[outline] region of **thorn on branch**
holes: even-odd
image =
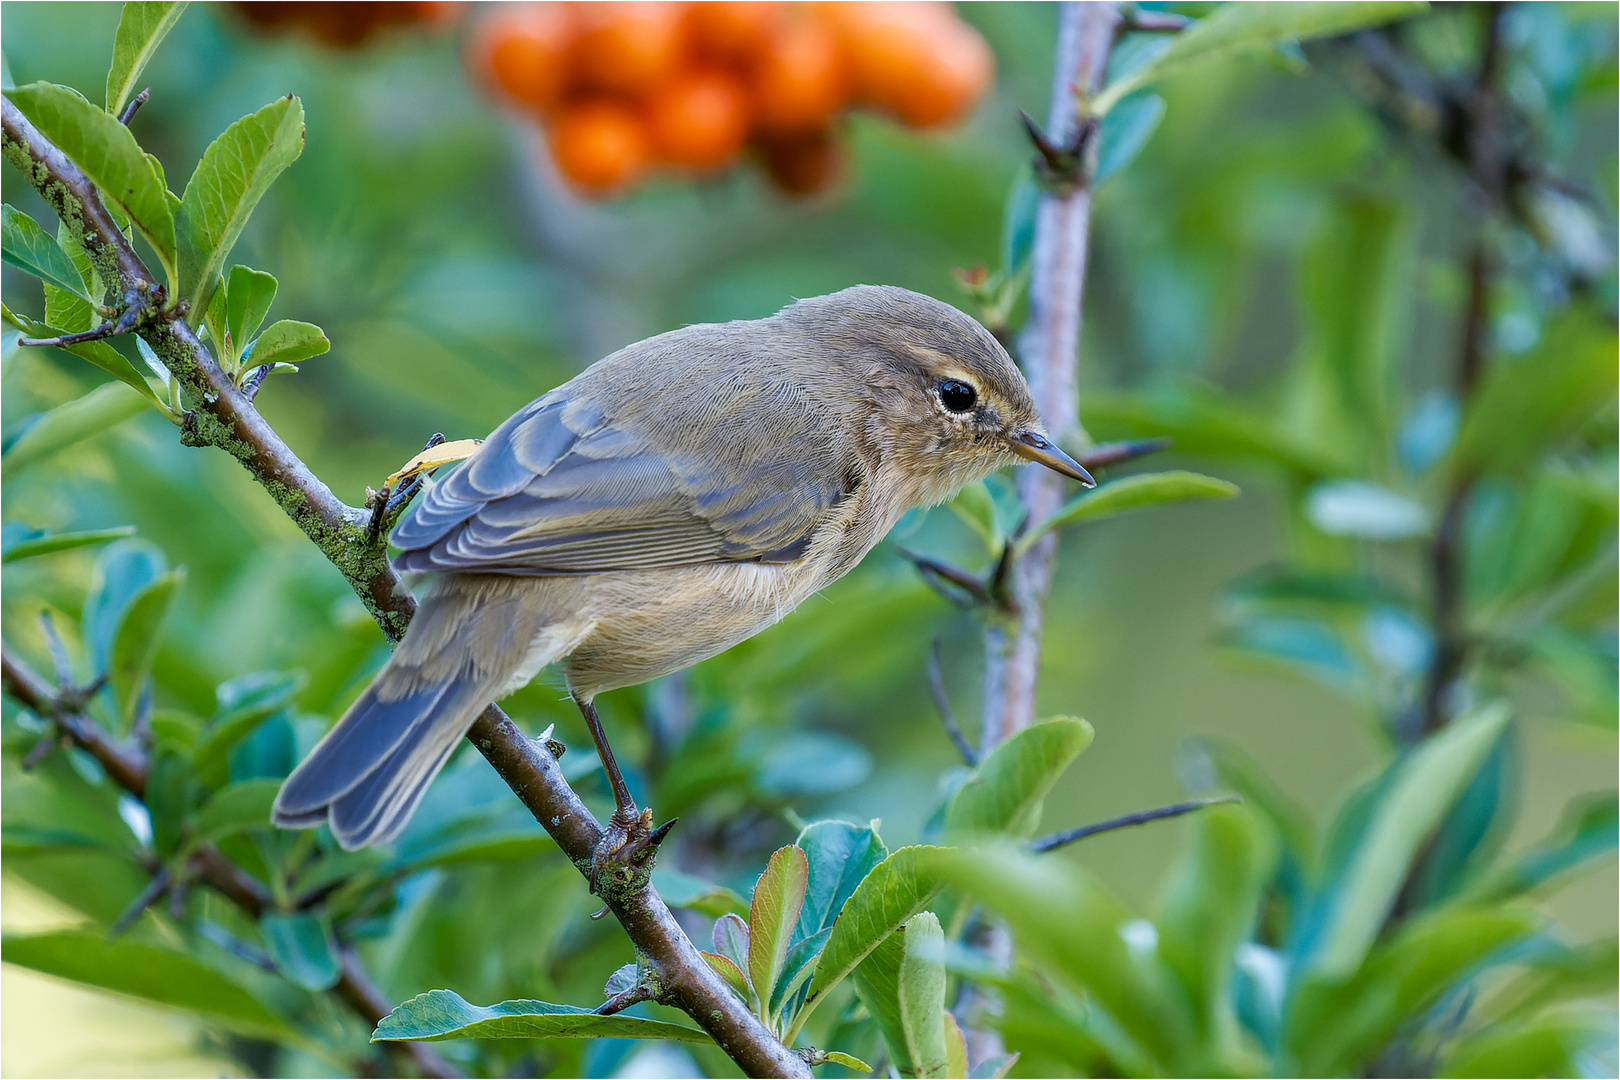
[[[128,312],[116,320],[111,320],[88,330],[46,338],[20,337],[17,343],[24,346],[65,348],[74,345],[102,339],[129,331],[129,327],[122,326],[128,316]]]
[[[955,604],[966,607],[972,604],[943,588],[941,584],[949,584],[967,594],[973,602],[990,606],[994,602],[984,583],[976,576],[960,568],[934,560],[902,548],[896,548],[899,554],[918,568],[926,582],[945,598]]]
[[[118,937],[127,931],[145,910],[161,899],[168,891],[173,881],[172,875],[167,867],[160,866],[149,883],[125,909],[118,917],[109,930],[109,936]]]
[[[23,772],[30,772],[45,760],[53,749],[60,745],[68,745],[70,741],[60,737],[53,728],[40,738],[21,761],[20,766]]]
[[[1229,803],[1241,803],[1241,798],[1235,794],[1177,803],[1051,834],[1030,841],[1029,848],[1036,853],[1044,853],[1082,839],[1102,833],[1183,815],[1213,805]]]
[[[1072,137],[1064,144],[1057,143],[1028,112],[1020,110],[1020,117],[1024,127],[1037,152],[1035,169],[1037,180],[1048,190],[1066,193],[1082,186],[1088,181],[1087,156],[1099,127],[1097,117],[1085,116],[1081,118]]]
[[[119,115],[118,121],[127,127],[137,112],[147,101],[150,97],[151,91],[149,87],[143,89],[129,101]]]
[[[1087,469],[1095,469],[1131,460],[1171,448],[1174,439],[1162,437],[1099,444],[1076,458]]]
[[[927,665],[927,674],[930,688],[944,728],[965,764],[971,768],[979,764],[978,755],[965,736],[954,715],[943,681],[941,666],[941,643],[937,638],[932,642]]]
[[[606,1016],[614,1015],[640,1002],[654,999],[658,990],[648,983],[639,980],[636,984],[614,995],[594,1010],[595,1014]]]

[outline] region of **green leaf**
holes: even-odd
[[[255,828],[265,828],[271,825],[270,812],[281,782],[275,779],[259,778],[229,785],[213,793],[191,817],[189,823],[189,838],[192,845],[211,843],[225,836]]]
[[[0,464],[11,477],[38,460],[108,429],[143,411],[149,403],[148,399],[127,385],[115,382],[105,384],[78,398],[52,409],[33,420],[0,457]]]
[[[1413,283],[1415,230],[1402,202],[1355,192],[1330,202],[1306,249],[1301,276],[1306,320],[1305,361],[1298,373],[1309,385],[1307,421],[1318,438],[1352,450],[1359,462],[1379,462],[1387,451],[1396,391],[1395,361],[1406,344],[1416,292]]]
[[[1270,49],[1282,43],[1339,34],[1416,15],[1427,10],[1427,3],[1378,0],[1354,4],[1327,2],[1242,3],[1223,5],[1170,39],[1170,45],[1145,65],[1109,85],[1092,104],[1092,111],[1101,116],[1128,95],[1148,85],[1207,62],[1243,52],[1256,52]]]
[[[326,352],[330,349],[330,343],[320,328],[311,324],[290,320],[281,320],[269,327],[252,345],[242,362],[256,367],[265,364],[281,363],[286,364],[295,363]]]
[[[269,717],[289,704],[303,685],[303,676],[294,672],[266,671],[238,677],[223,684],[217,690],[220,710],[198,740],[193,755],[193,763],[199,774],[212,781],[218,777],[225,765],[226,756],[230,750]]]
[[[409,834],[400,841],[389,866],[399,871],[413,871],[431,866],[443,866],[530,859],[555,847],[554,842],[532,818],[527,816],[514,822],[509,817],[492,822],[487,815],[475,815],[455,821],[426,835]]]
[[[729,888],[674,869],[660,866],[654,868],[652,883],[662,899],[671,907],[695,910],[715,919],[726,913],[748,913],[749,906],[738,893]]]
[[[146,2],[131,0],[124,3],[114,43],[112,64],[107,77],[105,101],[106,111],[116,117],[134,93],[136,81],[156,50],[188,5],[183,2]]]
[[[68,291],[89,302],[90,298],[85,281],[69,256],[31,217],[6,204],[0,207],[0,251],[3,255],[3,261],[63,290]]]
[[[1139,474],[1108,482],[1074,496],[1050,517],[1030,528],[1014,546],[1015,555],[1025,552],[1047,531],[1083,521],[1096,520],[1155,505],[1196,499],[1233,498],[1239,493],[1238,487],[1227,481],[1183,470]]]
[[[857,886],[834,923],[831,934],[817,961],[805,1004],[797,1016],[791,1034],[796,1034],[817,1004],[875,948],[927,904],[941,886],[929,861],[938,848],[916,846],[898,849],[881,862]]]
[[[1299,1061],[1300,1076],[1330,1076],[1364,1072],[1401,1026],[1424,1014],[1446,991],[1473,972],[1479,962],[1502,947],[1533,932],[1536,920],[1532,912],[1495,909],[1445,908],[1405,923],[1392,939],[1371,951],[1364,966],[1346,981],[1318,977],[1307,979],[1294,995],[1284,1039]]]
[[[775,851],[756,884],[750,907],[749,929],[748,975],[763,1004],[768,1004],[780,974],[792,931],[799,919],[808,876],[808,867],[804,852],[794,844]]]
[[[8,96],[41,133],[78,165],[106,198],[119,205],[157,253],[172,281],[176,243],[175,219],[165,186],[130,131],[113,116],[70,89],[41,81],[7,92]]]
[[[710,1036],[699,1029],[622,1014],[603,1016],[586,1009],[531,1000],[511,1000],[487,1007],[474,1006],[449,990],[433,990],[406,1001],[381,1020],[372,1036],[372,1041],[433,1040],[460,1038],[639,1038],[707,1042]]]
[[[1584,312],[1568,314],[1547,328],[1538,347],[1526,356],[1492,364],[1467,411],[1451,457],[1453,469],[1464,472],[1524,472],[1615,396],[1617,382],[1615,334]]]
[[[1217,1046],[1235,1022],[1230,999],[1234,953],[1252,926],[1270,865],[1262,838],[1249,813],[1239,806],[1212,806],[1197,816],[1191,851],[1181,861],[1158,920],[1160,954],[1181,984],[1202,1042]],[[1227,1074],[1217,1059],[1208,1063],[1219,1074]]]
[[[1457,1042],[1443,1059],[1435,1075],[1447,1078],[1492,1077],[1552,1077],[1584,1075],[1588,1071],[1582,1059],[1590,1056],[1594,1048],[1610,1038],[1600,1026],[1576,1016],[1552,1016],[1526,1024],[1509,1027],[1489,1027]]]
[[[342,973],[329,929],[319,917],[306,913],[270,912],[261,917],[259,925],[266,947],[278,971],[296,985],[312,991],[323,991],[335,985]]]
[[[946,506],[979,535],[987,550],[997,551],[1003,540],[997,521],[995,503],[984,481],[980,480],[966,485]]]
[[[849,1054],[837,1051],[829,1051],[824,1053],[825,1063],[838,1065],[849,1070],[867,1073],[873,1073],[873,1068],[869,1064]]]
[[[285,1024],[252,994],[217,971],[181,953],[123,938],[108,940],[94,933],[61,932],[29,936],[8,936],[0,947],[0,959],[23,967],[195,1013],[231,1029],[264,1037],[287,1037],[291,1034]]]
[[[179,749],[172,746],[160,746],[151,758],[144,800],[151,817],[154,849],[166,857],[178,851],[185,834],[185,825],[193,810],[202,800],[206,791],[190,762]]]
[[[128,724],[133,720],[138,699],[154,665],[164,623],[185,577],[184,568],[177,568],[148,585],[131,599],[114,638],[107,667],[108,683],[118,715]]]
[[[1614,794],[1574,800],[1566,809],[1563,818],[1553,836],[1518,856],[1507,866],[1485,880],[1469,896],[1483,900],[1499,900],[1522,895],[1552,882],[1564,881],[1598,861],[1612,859],[1620,842],[1620,808]]]
[[[137,595],[164,575],[169,567],[161,549],[146,541],[133,539],[114,543],[99,553],[95,564],[91,587],[86,597],[81,620],[81,632],[92,669],[98,674],[106,670],[111,658],[114,642],[127,612]]]
[[[289,95],[232,124],[207,150],[185,188],[179,220],[179,296],[190,302],[189,322],[195,327],[207,310],[225,259],[268,186],[301,154],[304,136],[303,108],[296,97]]]
[[[796,944],[831,926],[858,884],[889,854],[873,824],[862,828],[843,821],[821,821],[809,824],[801,832],[796,843],[805,853],[808,865],[808,875],[803,906],[791,940]]]
[[[945,1067],[942,1073],[944,1077],[965,1079],[970,1075],[965,1037],[955,1019],[949,1011],[941,1008],[941,1018],[944,1034],[946,1057]]]
[[[91,329],[99,317],[98,305],[105,289],[91,262],[66,222],[59,222],[55,243],[68,257],[82,281],[87,284],[90,296],[86,298],[46,282],[44,287],[45,309],[45,322],[70,333]],[[42,337],[54,336],[46,328],[35,325],[32,336]]]
[[[955,794],[946,813],[947,835],[963,837],[991,833],[1009,833],[1022,837],[1032,836],[1039,824],[1042,803],[1060,775],[1090,743],[1094,733],[1088,722],[1072,717],[1058,717],[1030,725],[999,744]]]
[[[1079,866],[1060,859],[1033,855],[1010,845],[972,850],[952,848],[932,849],[926,869],[934,879],[959,889],[1006,920],[1021,953],[1048,976],[1095,1000],[1117,1024],[1119,1052],[1167,1075],[1199,1075],[1196,1063],[1180,1059],[1197,1045],[1184,997],[1155,951],[1138,955],[1126,942],[1121,930],[1134,921],[1129,911]]]
[[[277,293],[278,281],[273,275],[238,265],[232,267],[226,282],[226,318],[225,329],[229,336],[231,358],[234,362],[259,330]],[[296,323],[290,325],[302,327],[309,324]]]
[[[1155,94],[1141,94],[1122,101],[1105,116],[1101,125],[1097,163],[1092,181],[1096,185],[1129,165],[1145,145],[1157,127],[1167,108],[1165,99]]]
[[[135,526],[121,526],[115,528],[51,534],[39,534],[16,542],[8,543],[0,556],[0,563],[9,563],[70,549],[99,544],[133,535],[135,531]]]
[[[1498,700],[1479,707],[1453,721],[1392,766],[1387,785],[1369,815],[1361,836],[1326,902],[1321,930],[1300,960],[1300,967],[1328,979],[1346,979],[1359,968],[1379,931],[1414,858],[1484,762],[1512,717],[1511,709]]]
[[[946,1077],[949,1058],[943,1013],[946,979],[944,964],[944,934],[938,919],[932,912],[923,911],[910,918],[902,930],[872,952],[856,971],[853,982],[860,998],[879,1026],[896,1070],[901,1077]]]

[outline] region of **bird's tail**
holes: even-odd
[[[428,787],[478,715],[520,677],[522,682],[556,657],[537,654],[547,620],[513,578],[497,582],[461,577],[449,579],[423,600],[405,640],[368,687],[282,786],[274,804],[272,820],[285,828],[308,827],[328,822],[335,838],[347,850],[390,841],[402,832]]]

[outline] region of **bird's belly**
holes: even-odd
[[[714,656],[779,621],[822,584],[815,565],[732,563],[601,575],[592,582],[591,631],[561,664],[574,692],[589,695],[650,680]]]

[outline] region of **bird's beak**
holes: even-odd
[[[1087,488],[1096,487],[1096,481],[1084,467],[1050,441],[1046,436],[1034,431],[1025,431],[1008,436],[1008,447],[1016,454],[1030,461],[1038,463],[1078,481]]]

